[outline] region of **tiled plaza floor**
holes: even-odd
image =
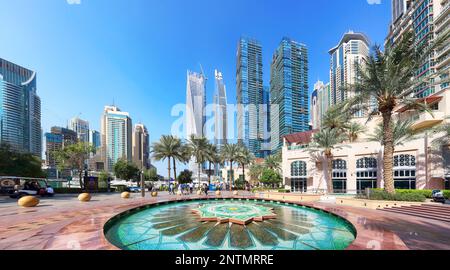
[[[105,239],[103,232],[103,226],[113,216],[120,213],[143,205],[172,200],[182,199],[187,200],[200,197],[195,195],[182,197],[170,196],[166,193],[152,199],[147,192],[147,198],[141,198],[140,194],[133,194],[131,199],[121,199],[119,194],[94,194],[91,202],[83,203],[78,201],[76,195],[68,196],[60,196],[50,199],[42,199],[40,205],[35,208],[21,208],[17,206],[17,201],[4,197],[0,197],[0,249],[15,250],[68,250],[72,249],[93,250],[103,249],[112,250],[117,249]],[[450,223],[441,222],[391,213],[325,203],[304,203],[305,205],[325,210],[344,217],[354,225],[357,231],[356,240],[348,248],[349,250],[380,249],[394,250],[417,249],[443,249],[450,250]],[[223,197],[229,197],[230,193],[224,193]],[[209,198],[215,198],[211,194]]]

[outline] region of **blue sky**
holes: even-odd
[[[115,103],[123,110],[130,113],[135,123],[142,122],[148,127],[152,141],[157,140],[161,135],[170,133],[172,123],[176,120],[170,113],[173,106],[185,102],[187,68],[198,71],[200,62],[208,77],[207,94],[210,102],[214,91],[214,68],[222,69],[227,87],[229,103],[235,103],[236,89],[235,82],[236,48],[238,39],[243,35],[258,39],[263,47],[265,85],[269,83],[271,58],[283,35],[308,45],[310,63],[309,81],[311,90],[317,78],[328,82],[329,64],[328,50],[336,45],[347,30],[361,31],[367,34],[373,43],[382,43],[387,33],[390,19],[390,1],[383,0],[378,4],[372,0],[191,0],[80,0],[80,4],[67,4],[78,0],[0,0],[0,57],[36,71],[38,75],[38,93],[42,100],[42,120],[44,133],[55,125],[66,125],[68,119],[77,115],[91,122],[91,128],[100,129],[100,118],[104,105]],[[160,174],[166,175],[165,164],[156,164]]]

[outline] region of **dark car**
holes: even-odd
[[[446,201],[445,197],[442,191],[440,190],[433,190],[432,193],[432,198],[434,202],[436,202],[445,203]]]

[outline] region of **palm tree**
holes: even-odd
[[[207,154],[206,159],[209,163],[208,178],[208,182],[210,186],[211,182],[211,173],[213,163],[215,166],[218,162],[219,164],[219,157],[216,145],[208,143]]]
[[[245,166],[249,164],[254,160],[254,156],[253,155],[248,149],[248,148],[243,145],[241,145],[239,149],[238,155],[236,160],[242,167],[242,173],[244,182],[246,182],[245,175]]]
[[[351,122],[347,127],[346,130],[348,137],[349,142],[352,143],[356,141],[361,133],[363,133],[366,131],[366,127],[360,124],[355,122]]]
[[[176,179],[176,174],[175,161],[179,156],[182,146],[181,141],[177,138],[171,135],[163,135],[158,142],[153,143],[152,148],[153,158],[157,161],[168,160],[168,175],[169,181],[171,178],[171,159],[174,159],[174,179]]]
[[[252,163],[249,169],[249,173],[252,181],[256,179],[256,181],[259,181],[261,176],[264,169],[264,166],[260,165],[262,164]]]
[[[391,124],[393,125],[392,130],[393,130],[394,146],[400,146],[407,142],[415,139],[416,135],[412,127],[414,123],[411,121],[395,121]],[[381,122],[375,130],[373,134],[369,135],[369,141],[379,142],[383,145],[384,130]]]
[[[191,156],[195,158],[195,162],[197,163],[198,167],[198,180],[200,184],[201,170],[201,165],[206,162],[208,155],[208,140],[204,137],[196,137],[195,135],[191,135],[189,140],[188,141],[188,148],[189,146]]]
[[[435,146],[440,147],[448,145],[450,145],[450,123],[448,122],[443,124],[442,124],[434,128],[432,131],[434,134],[438,134],[438,137],[433,140],[432,143]],[[450,118],[448,118],[449,119],[450,121]]]
[[[430,53],[438,46],[449,37],[448,32],[441,38],[432,45],[427,47],[416,45],[414,34],[411,32],[405,34],[396,46],[388,46],[383,53],[380,46],[375,46],[364,67],[357,66],[359,78],[356,84],[350,87],[356,90],[360,90],[353,100],[352,104],[363,109],[369,109],[367,105],[371,101],[376,100],[376,108],[370,108],[369,121],[374,115],[381,114],[383,122],[383,156],[383,178],[385,185],[385,190],[391,194],[395,193],[393,174],[393,157],[395,145],[394,139],[393,120],[393,114],[397,106],[404,106],[408,109],[414,109],[423,111],[428,110],[428,106],[411,97],[417,87],[424,83],[424,79],[414,79],[417,71],[425,58],[429,57]]]
[[[278,172],[282,170],[281,165],[282,161],[282,157],[280,153],[279,154],[267,156],[264,162],[265,167],[266,167],[272,170],[278,171]]]
[[[332,106],[327,110],[322,118],[322,128],[335,129],[339,131],[344,132],[349,129],[349,121],[351,117],[351,114],[349,109],[347,105],[347,103],[343,102]]]
[[[232,186],[234,183],[234,175],[233,166],[233,162],[237,160],[239,152],[239,146],[236,144],[226,144],[222,147],[221,152],[221,156],[224,161],[228,161],[230,165],[230,172],[232,173],[227,174],[229,179],[230,189],[231,192],[232,190]]]
[[[327,164],[327,192],[331,194],[333,190],[332,187],[332,164],[334,155],[333,154],[333,150],[342,148],[342,145],[339,145],[346,139],[346,135],[342,133],[336,129],[322,129],[319,133],[314,134],[312,142],[308,147],[308,151],[313,152],[319,152],[325,157]]]

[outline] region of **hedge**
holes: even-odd
[[[432,197],[432,190],[416,190],[400,189],[396,189],[396,193],[399,194],[420,194],[424,196],[429,199],[433,198]],[[445,197],[448,199],[450,199],[450,190],[444,190],[443,192]],[[379,191],[383,191],[383,189],[371,189],[371,191],[375,191],[373,190]]]
[[[55,195],[56,194],[77,194],[82,193],[85,191],[79,188],[54,188]],[[108,189],[104,188],[100,188],[99,190],[95,191],[88,191],[91,193],[106,193]],[[115,192],[115,188],[111,188],[110,190],[111,192]]]
[[[395,194],[390,194],[383,190],[376,189],[372,189],[370,193],[370,195],[368,199],[372,200],[376,200],[397,201],[418,202],[425,202],[426,200],[426,196],[425,196],[419,192],[398,192]]]

